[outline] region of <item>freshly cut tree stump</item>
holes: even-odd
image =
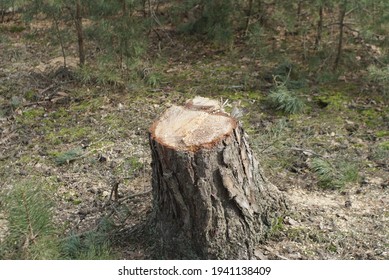
[[[150,127],[150,143],[152,152],[154,224],[159,241],[158,251],[161,258],[176,259],[255,259],[255,248],[271,227],[273,219],[280,215],[286,207],[284,199],[276,187],[265,179],[249,145],[247,138],[239,122],[222,111],[217,101],[197,97],[182,107],[172,106]]]

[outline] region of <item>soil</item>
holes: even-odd
[[[198,95],[223,101],[227,111],[238,100],[244,114],[241,120],[266,175],[286,196],[289,206],[289,212],[274,224],[266,242],[258,247],[257,259],[389,259],[389,162],[388,143],[389,137],[388,100],[378,93],[370,92],[368,86],[355,80],[342,80],[328,85],[310,85],[305,98],[310,109],[299,115],[284,115],[270,108],[265,100],[269,91],[265,82],[259,87],[256,78],[269,68],[265,64],[255,76],[250,61],[239,46],[234,54],[214,52],[205,46],[200,53],[198,44],[189,49],[183,38],[174,38],[174,45],[165,44],[163,62],[156,63],[152,70],[162,77],[157,86],[145,85],[144,81],[119,83],[79,79],[74,50],[70,50],[66,72],[61,67],[61,48],[47,42],[45,38],[27,38],[28,30],[19,32],[5,32],[0,43],[0,188],[5,191],[16,185],[32,181],[51,186],[55,203],[55,220],[64,233],[81,233],[96,229],[103,216],[109,215],[123,232],[146,221],[152,207],[150,155],[148,130],[154,119],[173,104],[182,105],[188,99]],[[123,259],[146,259],[150,257],[149,247],[140,239],[129,236],[116,243],[114,248]],[[339,185],[334,182],[323,184],[312,166],[312,162],[317,158],[332,162],[335,175],[346,170],[355,176]],[[0,214],[0,239],[5,238],[7,230],[6,218]],[[243,83],[248,74],[253,83]]]

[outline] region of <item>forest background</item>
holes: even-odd
[[[83,1],[79,0],[0,0],[0,258],[5,259],[99,259],[119,258],[136,259],[152,258],[153,244],[146,236],[138,237],[133,229],[146,221],[151,209],[151,177],[148,129],[152,121],[172,104],[181,104],[197,95],[220,100],[226,111],[236,113],[250,137],[250,141],[269,179],[284,192],[290,203],[290,212],[274,222],[266,242],[259,247],[257,257],[263,259],[389,259],[388,161],[389,157],[389,2],[384,0],[283,1],[279,0],[190,0],[186,1],[152,0]]]

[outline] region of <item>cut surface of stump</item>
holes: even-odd
[[[191,151],[201,149],[199,148],[211,147],[224,138],[232,133],[237,124],[235,120],[228,117],[222,114],[210,114],[204,111],[194,110],[177,106],[173,106],[163,114],[153,129],[153,137],[162,145],[178,150],[185,151],[183,150]]]
[[[158,257],[173,259],[183,258],[192,259],[253,259],[255,249],[271,226],[272,222],[286,207],[284,200],[277,188],[265,179],[249,146],[247,137],[237,121],[222,111],[217,101],[199,97],[188,102],[184,107],[172,106],[150,127],[150,144],[152,152],[154,214],[153,219],[156,233],[160,240],[157,251]]]

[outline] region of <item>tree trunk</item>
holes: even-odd
[[[160,240],[157,246],[158,257],[172,259],[255,259],[254,251],[259,242],[263,240],[273,221],[286,207],[284,199],[276,187],[266,180],[249,146],[247,137],[239,123],[233,118],[221,111],[217,101],[197,97],[182,107],[172,106],[150,127],[150,144],[152,152],[153,187],[154,211],[153,220],[156,233]]]
[[[321,42],[323,26],[323,4],[320,4],[319,11],[319,19],[317,25],[317,32],[315,40],[315,50],[319,50],[319,49]]]
[[[127,16],[128,12],[128,8],[126,0],[120,0],[122,5],[122,10],[123,16]]]
[[[79,57],[79,63],[81,67],[85,64],[85,60],[84,41],[83,31],[82,22],[81,8],[81,4],[80,0],[77,0],[76,3],[76,8],[75,23],[78,41]]]
[[[344,25],[344,21],[346,13],[347,5],[347,1],[343,1],[341,4],[339,18],[339,37],[338,41],[337,54],[335,60],[333,69],[336,70],[338,67],[342,53],[343,45],[343,41]]]
[[[63,55],[63,64],[64,68],[67,68],[67,64],[65,48],[64,42],[61,33],[59,26],[59,21],[56,15],[53,15],[54,26],[55,26],[57,37],[60,43],[62,55]]]
[[[249,0],[248,6],[248,10],[246,16],[245,29],[244,27],[245,32],[244,33],[246,37],[248,34],[248,32],[251,20],[252,13],[253,7],[253,0]]]

